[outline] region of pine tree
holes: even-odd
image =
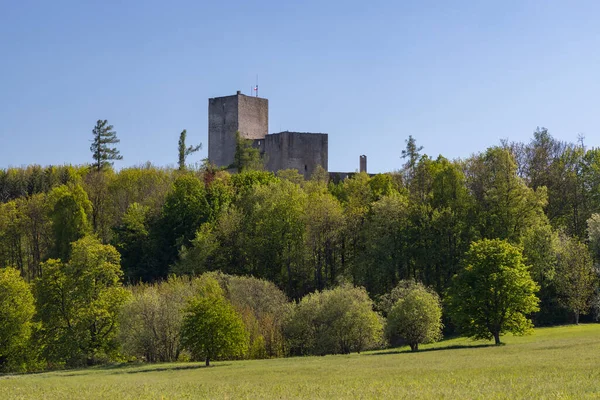
[[[185,163],[187,156],[192,154],[198,151],[202,148],[202,144],[186,147],[185,141],[187,133],[185,128],[180,134],[178,145],[179,161],[178,159],[179,170],[185,170]]]
[[[95,161],[92,165],[97,171],[101,171],[105,167],[112,164],[111,160],[120,160],[123,158],[115,147],[109,147],[109,145],[119,143],[120,141],[116,136],[116,132],[112,130],[113,126],[108,124],[107,120],[98,120],[93,130],[93,135],[94,137],[93,142],[90,148],[93,154],[93,158]]]
[[[423,149],[423,146],[416,146],[416,140],[410,134],[409,137],[406,141],[406,149],[401,152],[401,159],[407,159],[406,163],[403,166],[405,177],[408,182],[413,178],[415,168],[420,158],[420,153]]]

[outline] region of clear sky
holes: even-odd
[[[116,127],[124,160],[116,163],[117,168],[148,162],[163,166],[176,164],[178,132],[186,128],[190,145],[202,142],[205,148],[190,161],[197,161],[207,156],[207,98],[234,94],[237,89],[248,94],[259,74],[259,95],[270,100],[270,133],[286,130],[329,133],[329,170],[334,171],[355,171],[360,153],[368,156],[369,172],[383,172],[398,169],[402,163],[399,156],[410,133],[430,156],[465,157],[498,143],[501,138],[528,142],[537,126],[546,126],[556,138],[575,142],[581,132],[588,146],[600,146],[600,1],[424,1],[315,1],[231,0],[61,1],[0,0],[0,168],[36,163],[40,165],[91,162],[90,135],[96,119],[106,119]]]

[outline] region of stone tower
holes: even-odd
[[[220,167],[231,165],[234,161],[236,143],[235,135],[238,130],[241,137],[248,139],[264,139],[268,132],[268,99],[243,95],[239,90],[235,95],[222,97],[210,98],[208,108],[208,158],[210,163]]]

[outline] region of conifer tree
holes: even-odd
[[[93,142],[90,148],[93,154],[94,163],[92,165],[97,171],[101,171],[105,167],[112,164],[111,160],[120,160],[123,158],[120,154],[116,147],[109,147],[113,144],[119,143],[120,141],[116,136],[116,132],[112,130],[113,126],[108,124],[107,120],[98,120],[93,130],[93,135],[94,137]]]

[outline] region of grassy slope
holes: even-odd
[[[104,398],[111,399],[238,398],[444,398],[448,399],[467,398],[600,398],[600,324],[538,329],[532,336],[503,338],[507,345],[498,347],[461,338],[423,347],[424,351],[412,355],[402,349],[357,355],[296,358],[215,363],[215,367],[207,368],[195,363],[184,363],[109,367],[6,377],[0,378],[0,399],[27,398],[61,399]]]

